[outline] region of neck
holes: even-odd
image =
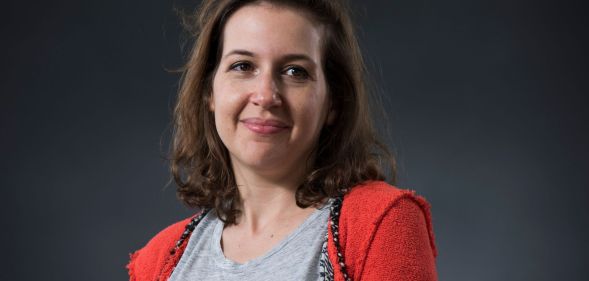
[[[304,175],[304,170],[300,171],[294,171],[282,177],[270,177],[267,175],[262,175],[256,172],[234,166],[236,181],[241,199],[241,203],[239,208],[242,212],[236,223],[248,228],[254,233],[268,225],[305,211],[306,210],[297,206],[295,196],[296,190]]]

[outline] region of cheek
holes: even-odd
[[[216,113],[219,111],[227,111],[230,106],[232,97],[235,96],[231,87],[228,83],[224,83],[216,81],[213,85],[212,104],[213,109]]]
[[[247,100],[243,92],[242,88],[235,84],[224,81],[224,83],[218,83],[214,84],[211,106],[214,112],[216,122],[218,127],[222,126],[229,129],[239,117]]]
[[[309,130],[320,130],[324,126],[327,110],[327,100],[324,94],[320,93],[315,95],[307,96],[307,98],[301,100],[295,105],[298,118],[300,123],[305,125]]]
[[[312,108],[314,112],[314,117],[319,124],[320,128],[324,125],[327,117],[327,113],[329,109],[329,99],[325,83],[322,78],[322,82],[317,84],[316,94],[312,100],[308,101],[313,104],[308,105],[308,108]]]

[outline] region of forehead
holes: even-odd
[[[277,6],[266,3],[262,3],[244,6],[231,15],[226,24],[223,31],[223,55],[235,49],[243,49],[261,55],[271,55],[283,53],[303,53],[311,57],[315,57],[319,59],[321,52],[321,38],[323,34],[321,25],[311,19],[309,15],[301,10],[287,7]]]

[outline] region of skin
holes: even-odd
[[[322,28],[302,12],[284,7],[273,6],[267,3],[244,6],[231,16],[224,27],[222,57],[213,80],[213,92],[210,108],[214,113],[217,131],[230,154],[232,165],[242,200],[242,214],[235,225],[225,227],[221,241],[225,256],[229,259],[241,263],[263,255],[301,224],[316,208],[303,208],[296,206],[295,194],[296,188],[302,181],[308,170],[306,164],[317,141],[321,129],[330,123],[333,114],[329,109],[329,100],[322,65]]]

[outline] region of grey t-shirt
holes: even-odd
[[[171,276],[169,281],[198,280],[256,281],[285,280],[326,280],[326,262],[329,267],[325,249],[327,241],[326,236],[328,223],[330,200],[322,207],[313,212],[301,225],[264,255],[242,264],[237,263],[226,258],[221,250],[221,237],[224,226],[223,222],[215,215],[213,211],[209,212],[197,226],[191,235],[185,251]]]

